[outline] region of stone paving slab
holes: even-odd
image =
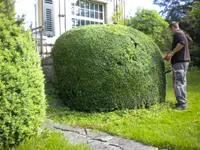
[[[118,136],[114,136],[104,132],[94,132],[90,129],[75,128],[69,125],[56,123],[49,119],[46,119],[43,125],[43,128],[48,128],[46,129],[54,130],[60,132],[64,135],[64,138],[68,140],[70,144],[78,144],[82,143],[84,144],[93,150],[159,150],[158,148],[151,146],[146,145],[142,143],[133,140],[125,139],[123,138]]]

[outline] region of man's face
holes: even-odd
[[[176,28],[172,26],[172,27],[168,29],[172,32],[175,32],[176,30]]]

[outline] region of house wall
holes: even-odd
[[[64,32],[70,29],[72,29],[72,24],[71,17],[72,19],[71,10],[71,2],[74,0],[60,0],[60,4],[59,5],[59,0],[55,1],[54,2],[54,10],[55,28],[55,38],[57,38],[59,36]],[[90,2],[99,3],[104,5],[105,13],[105,22],[103,23],[109,24],[113,24],[112,17],[114,13],[114,7],[113,3],[108,0],[90,0]],[[66,15],[66,17],[59,17],[59,13],[62,16]]]
[[[31,24],[33,28],[37,26],[36,23],[36,21],[35,16],[36,18],[35,9],[35,5],[37,2],[37,0],[15,0],[15,7],[16,13],[16,17],[20,16],[25,15],[25,27],[26,29],[30,28]]]
[[[54,28],[53,34],[48,34],[51,36],[45,36],[41,37],[43,38],[42,44],[53,44],[58,37],[63,33],[68,30],[72,29],[72,24],[71,3],[77,0],[53,0],[53,24]],[[44,5],[45,0],[16,0],[16,13],[20,15],[25,14],[25,18],[26,26],[27,30],[32,25],[31,27],[34,28],[41,26],[45,27],[45,23],[44,18],[45,18],[44,13]],[[104,23],[108,24],[112,24],[113,23],[112,16],[118,11],[119,11],[117,7],[119,4],[122,5],[122,11],[124,11],[123,8],[124,0],[88,0],[88,2],[98,3],[104,5]],[[44,32],[45,32],[43,29],[43,35],[45,35]]]
[[[72,20],[71,7],[71,3],[77,0],[54,0],[54,14],[55,32],[55,36],[49,37],[44,37],[46,38],[45,42],[48,43],[54,43],[55,40],[62,34],[66,31],[72,29]],[[120,2],[123,4],[122,0],[87,0],[90,2],[102,4],[104,5],[104,16],[105,24],[113,24],[113,22],[112,17],[116,11],[117,11],[115,7],[120,4]],[[40,11],[38,18],[41,16],[42,16]],[[40,27],[42,24],[42,22],[40,22],[39,25]],[[42,5],[42,3],[40,2],[39,5]],[[41,0],[37,0],[39,1],[43,1]],[[37,6],[39,7],[41,6]]]

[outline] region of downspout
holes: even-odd
[[[40,48],[41,52],[40,52],[42,55],[43,51],[43,33],[46,28],[46,26],[44,27],[44,10],[43,5],[44,7],[44,0],[41,0],[42,12],[42,28],[43,29],[39,30],[40,36],[40,40],[41,50]],[[46,25],[46,22],[45,24]]]
[[[64,17],[65,30],[66,32],[66,0],[64,0],[64,16],[65,18]]]
[[[60,8],[61,10],[60,5],[60,0],[59,1],[59,24],[60,36],[61,34],[61,18],[60,17],[61,12]]]
[[[126,15],[125,4],[125,0],[124,1],[124,26],[126,22]]]

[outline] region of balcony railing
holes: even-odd
[[[47,57],[51,55],[52,47],[53,49],[53,44],[49,44],[48,42],[48,45],[45,41],[47,40],[43,38],[43,26],[38,26],[40,27],[32,28],[31,29],[32,33],[35,38],[36,50],[40,55],[42,59],[43,58]]]

